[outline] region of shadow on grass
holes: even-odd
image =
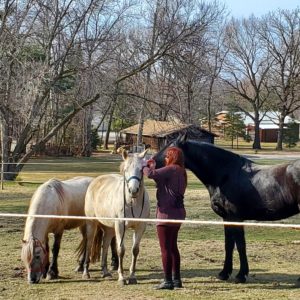
[[[273,273],[267,273],[260,269],[254,269],[252,273],[249,276],[246,283],[242,284],[243,288],[255,289],[259,288],[277,290],[283,290],[300,289],[300,283],[298,280],[298,276],[293,274]],[[209,285],[214,284],[215,289],[219,284],[221,289],[224,289],[224,285],[228,284],[228,288],[232,289],[233,284],[237,286],[242,286],[239,284],[235,284],[235,273],[230,277],[228,281],[222,281],[216,278],[219,270],[215,269],[192,269],[188,270],[182,270],[181,273],[183,282],[187,285],[200,285],[207,284]],[[102,278],[101,274],[99,269],[91,269],[90,272],[95,274],[89,279],[82,279],[80,274],[77,274],[78,278],[62,277],[61,275],[58,280],[48,281],[42,281],[43,284],[52,284],[71,283],[84,283],[88,282],[98,284],[102,282],[117,282],[117,272],[112,270],[113,278]],[[155,281],[160,282],[163,278],[163,274],[162,270],[154,270],[147,274],[139,274],[139,272],[149,272],[149,270],[139,269],[136,274],[138,282],[138,285],[148,285],[151,280],[151,284]],[[125,279],[128,275],[128,270],[125,270]]]

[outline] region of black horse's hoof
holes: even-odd
[[[137,279],[135,278],[129,278],[128,281],[129,286],[130,285],[134,285],[137,284]]]
[[[102,274],[102,278],[112,278],[112,274],[108,272]]]
[[[235,283],[239,284],[240,283],[246,283],[247,279],[246,275],[242,275],[238,274],[235,279]]]
[[[58,273],[51,271],[50,271],[47,273],[46,280],[51,280],[58,279]]]
[[[225,281],[229,279],[230,275],[231,274],[224,271],[221,271],[218,275],[218,279],[223,280],[221,281]]]

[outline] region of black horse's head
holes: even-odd
[[[216,186],[223,181],[235,170],[239,170],[247,159],[243,158],[237,154],[221,148],[210,143],[202,141],[190,140],[187,139],[187,134],[183,134],[169,143],[152,158],[156,160],[156,167],[159,168],[165,165],[165,156],[167,148],[172,147],[177,147],[183,150],[185,167],[190,170],[206,185],[212,185]]]
[[[165,146],[157,153],[153,156],[153,158],[156,162],[156,168],[160,168],[164,166],[165,165],[165,161],[166,151],[169,147],[177,147],[183,150],[184,152],[185,145],[187,138],[187,134],[182,135],[178,136],[178,138],[171,141]]]

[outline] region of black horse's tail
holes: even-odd
[[[99,227],[98,225],[93,238],[93,242],[91,251],[90,260],[93,263],[100,260],[102,242],[103,236],[103,232],[100,226]],[[76,255],[78,260],[81,261],[81,259],[85,254],[87,243],[86,225],[83,226],[79,228],[82,234],[82,239],[79,245],[76,250]]]

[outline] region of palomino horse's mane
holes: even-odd
[[[124,174],[125,162],[123,161],[120,165],[120,172],[123,176]]]

